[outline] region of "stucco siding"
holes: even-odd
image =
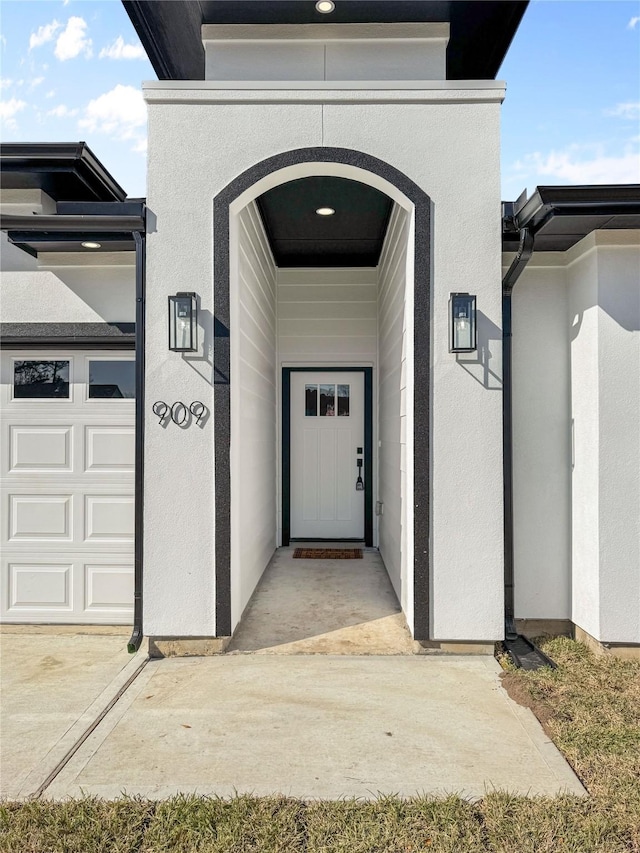
[[[407,262],[409,228],[409,216],[406,211],[394,205],[378,269],[379,288],[378,293],[379,400],[379,440],[378,445],[379,475],[378,498],[383,504],[383,514],[378,518],[379,548],[392,583],[406,615],[411,619],[413,614],[409,610],[407,547],[408,543],[407,506],[406,400],[407,396],[406,345],[407,318],[406,313]]]
[[[96,322],[135,322],[135,253],[120,253],[120,257],[103,255],[101,265],[84,263],[76,255],[52,258],[51,254],[41,257],[39,266],[32,270],[2,271],[2,322],[36,323],[59,322],[73,323]]]
[[[598,320],[599,386],[599,496],[600,524],[599,549],[600,575],[600,641],[640,643],[640,246],[598,246],[597,253],[599,316]]]
[[[403,172],[429,195],[433,203],[433,235],[417,235],[432,242],[432,474],[432,632],[435,639],[495,640],[503,633],[501,354],[500,325],[500,255],[499,114],[503,90],[492,81],[484,89],[428,88],[423,91],[275,91],[207,89],[207,82],[188,90],[161,82],[144,88],[149,108],[149,162],[148,205],[156,217],[156,230],[148,238],[147,363],[148,399],[189,397],[211,404],[210,350],[200,351],[198,361],[166,356],[166,294],[195,288],[200,293],[203,322],[213,306],[212,199],[239,174],[274,154],[314,146],[342,147],[371,154]],[[179,474],[172,478],[176,500],[185,506],[180,549],[173,546],[164,508],[152,502],[147,504],[145,569],[149,584],[163,592],[148,609],[164,624],[191,634],[210,634],[213,597],[212,420],[201,430],[147,429],[146,494],[163,489],[161,472],[168,457]],[[483,342],[482,359],[464,367],[448,351],[448,293],[463,290],[478,294]],[[174,591],[177,602],[192,598],[188,613],[160,614],[160,597],[169,602]],[[190,565],[186,588],[178,590],[175,563],[177,556]],[[460,222],[475,222],[461,240]]]
[[[231,300],[231,323],[233,331],[232,370],[236,371],[236,383],[232,386],[231,437],[232,501],[237,510],[232,528],[232,630],[234,629],[276,547],[276,421],[276,269],[257,208],[252,201],[237,217],[237,288]]]
[[[539,255],[534,258],[518,281],[512,296],[513,424],[514,535],[515,618],[546,619],[569,619],[571,615],[571,504],[570,341],[567,326],[567,292],[564,267],[554,265],[563,259],[549,255],[541,265]]]
[[[597,258],[593,251],[574,261],[567,270],[569,297],[568,329],[571,339],[571,408],[573,435],[572,507],[572,620],[594,637],[599,637],[600,625],[599,591],[600,587],[599,543],[599,381],[598,324],[598,285]]]

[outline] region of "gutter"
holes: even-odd
[[[517,636],[514,613],[514,529],[513,506],[513,415],[512,392],[512,293],[516,283],[533,254],[535,238],[532,231],[528,226],[520,229],[520,241],[517,253],[502,281],[503,369],[503,483],[504,505],[504,581],[506,636],[508,640],[515,640]]]
[[[145,337],[145,309],[146,287],[145,271],[146,241],[144,233],[133,231],[136,249],[136,300],[135,357],[136,385],[135,416],[135,488],[134,497],[135,511],[134,562],[134,617],[132,634],[127,645],[128,653],[135,653],[140,647],[143,637],[143,568],[144,452],[144,427]]]

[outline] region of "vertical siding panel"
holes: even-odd
[[[237,475],[233,485],[239,492],[238,509],[232,544],[233,575],[232,582],[232,628],[236,625],[275,549],[277,520],[276,495],[276,430],[277,426],[276,405],[276,269],[255,203],[251,203],[240,214],[238,224],[239,267],[237,329],[238,362],[236,376],[239,412],[232,430],[232,442],[237,438],[238,446],[232,449]]]
[[[378,494],[385,507],[379,522],[379,547],[390,577],[405,612],[407,607],[407,588],[409,568],[406,561],[408,534],[406,516],[407,489],[406,478],[406,385],[405,381],[406,339],[405,304],[407,252],[408,214],[396,204],[392,213],[378,269],[379,423],[379,479]]]

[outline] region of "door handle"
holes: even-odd
[[[362,471],[362,467],[363,461],[359,458],[357,461],[358,474],[356,482],[356,491],[364,491],[364,482],[361,475]]]

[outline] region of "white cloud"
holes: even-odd
[[[17,123],[15,119],[16,114],[23,110],[27,106],[26,102],[18,99],[13,98],[6,101],[0,101],[0,118],[7,128],[17,130]]]
[[[633,30],[640,22],[640,16],[635,16],[630,19],[628,23],[627,28]]]
[[[636,120],[640,119],[640,101],[636,102],[626,102],[617,104],[615,108],[606,111],[606,115],[623,118],[624,119]]]
[[[122,36],[118,36],[114,42],[100,51],[99,58],[106,58],[116,60],[121,60],[146,59],[146,54],[141,44],[126,44]]]
[[[143,150],[146,145],[146,123],[147,119],[146,106],[141,91],[133,87],[118,84],[110,91],[89,102],[84,111],[84,116],[78,123],[78,127],[82,130],[87,130],[92,133],[97,132],[105,133],[117,140],[130,140],[134,142],[133,150],[138,151]]]
[[[86,36],[87,24],[85,20],[80,17],[72,16],[68,21],[66,27],[58,37],[54,51],[55,55],[60,61],[64,61],[75,58],[81,54],[88,58],[92,56],[92,40]]]
[[[603,145],[572,145],[560,151],[552,151],[546,154],[535,152],[526,156],[515,164],[515,169],[522,174],[528,174],[533,183],[544,183],[544,179],[554,178],[558,181],[573,184],[640,183],[640,147],[636,140],[631,140],[621,153],[607,153]]]
[[[37,77],[32,80],[31,81],[29,85],[29,89],[33,89],[40,85],[44,82],[45,79],[42,75],[41,77]]]
[[[45,98],[49,99],[50,98],[54,97],[56,93],[56,91],[54,88],[46,93]]]
[[[2,46],[2,47],[6,47],[7,43],[6,37],[2,34],[0,34],[0,42]]]
[[[2,88],[6,88],[10,87],[13,83],[13,80],[10,78],[0,78],[0,89]]]
[[[56,32],[62,25],[61,23],[54,19],[51,23],[43,25],[30,35],[29,46],[29,50],[40,46],[52,40]]]
[[[69,109],[65,104],[61,104],[47,112],[47,116],[51,116],[59,118],[70,117],[76,116],[78,113],[78,109]]]

